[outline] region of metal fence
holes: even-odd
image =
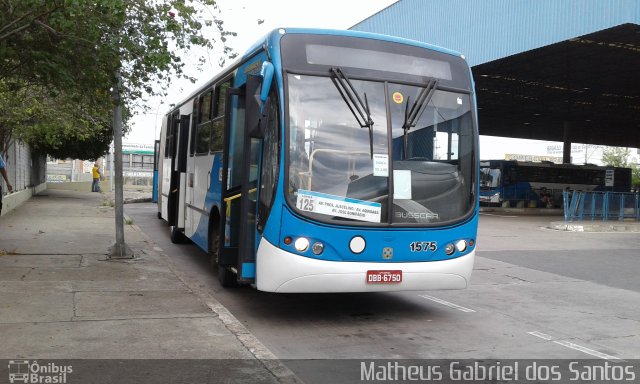
[[[546,193],[548,197],[545,199],[541,197],[543,192],[542,189],[534,189],[529,185],[523,185],[519,186],[517,184],[510,188],[505,188],[502,193],[503,207],[530,208],[562,208],[563,200],[563,189],[546,188]]]
[[[563,193],[564,201],[564,215],[565,221],[596,220],[633,220],[640,221],[640,193],[601,192],[566,191]]]

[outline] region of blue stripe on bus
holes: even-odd
[[[241,278],[247,279],[248,278],[255,278],[255,275],[256,267],[255,263],[243,263],[242,265],[242,269]]]
[[[372,262],[387,263],[436,261],[454,259],[472,251],[475,247],[470,247],[464,252],[454,251],[453,255],[447,255],[445,251],[447,244],[463,239],[468,240],[477,238],[478,210],[477,205],[472,215],[467,221],[446,226],[432,227],[353,227],[345,225],[331,224],[320,225],[296,214],[289,207],[283,208],[281,240],[276,245],[285,251],[305,257],[321,260],[345,262]],[[292,244],[285,244],[283,239],[288,236],[293,238],[304,237],[312,244],[319,242],[324,243],[324,251],[318,255],[313,253],[310,246],[305,252],[298,252]],[[363,252],[356,254],[350,250],[350,242],[356,235],[365,239],[366,247]],[[412,251],[410,246],[411,242],[435,242],[437,250]],[[393,248],[393,257],[388,259],[383,258],[383,252],[385,248]]]

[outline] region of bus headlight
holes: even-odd
[[[359,254],[363,252],[366,246],[366,242],[364,238],[360,236],[355,236],[350,240],[349,245],[351,251],[355,254]]]
[[[303,237],[296,239],[295,243],[294,244],[295,249],[299,252],[305,252],[309,247],[309,240]]]
[[[313,254],[318,255],[322,254],[322,253],[324,249],[324,244],[321,242],[317,242],[313,244],[312,249]]]
[[[448,255],[452,255],[454,253],[455,249],[455,248],[454,244],[450,243],[446,245],[445,249],[445,253]]]
[[[456,248],[457,248],[459,252],[464,252],[467,248],[467,244],[465,240],[459,240],[456,244]]]

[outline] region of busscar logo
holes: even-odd
[[[11,384],[16,383],[41,384],[67,384],[68,374],[72,374],[73,370],[71,365],[64,366],[53,363],[40,364],[36,361],[22,360],[9,360],[8,368],[9,374],[9,381]]]

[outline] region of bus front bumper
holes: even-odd
[[[288,252],[274,246],[263,238],[259,245],[256,260],[256,285],[258,290],[270,292],[291,293],[365,292],[399,291],[453,289],[463,289],[468,286],[475,256],[475,250],[458,258],[440,261],[401,263],[349,262],[339,262],[313,259]],[[389,284],[372,284],[366,282],[367,270],[402,270],[402,282]]]

